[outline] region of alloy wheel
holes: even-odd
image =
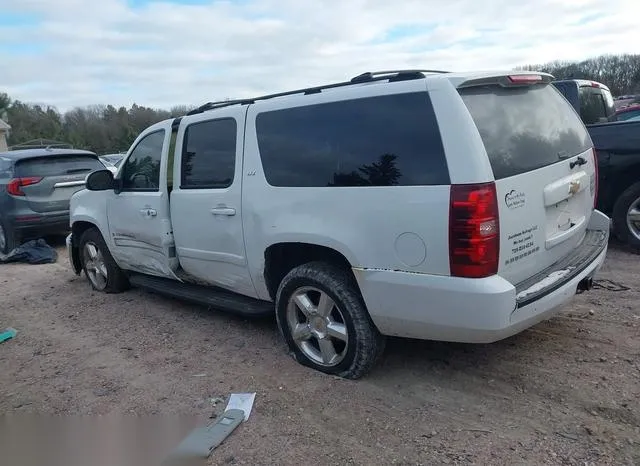
[[[296,345],[304,355],[317,364],[328,367],[336,366],[343,361],[347,353],[349,338],[345,319],[341,310],[328,294],[316,287],[300,287],[292,294],[287,306],[287,323],[292,337]]]
[[[638,240],[640,240],[640,197],[631,204],[627,212],[626,219],[628,228],[632,235]]]
[[[94,242],[88,242],[84,245],[83,256],[85,268],[88,278],[96,289],[101,291],[105,289],[107,285],[108,273],[104,257],[99,247]]]

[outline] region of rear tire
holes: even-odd
[[[640,251],[640,182],[632,185],[623,192],[616,201],[613,210],[613,218],[614,230],[616,235],[620,241],[628,245],[636,251]]]
[[[7,224],[7,223],[0,219],[0,254],[9,254],[10,252],[21,244],[20,236],[19,232],[11,229]]]
[[[375,326],[369,315],[354,278],[346,271],[338,267],[322,262],[312,262],[297,267],[290,271],[281,282],[276,297],[276,315],[279,329],[293,356],[300,363],[319,371],[350,379],[360,378],[369,372],[383,352],[385,340]]]
[[[80,251],[80,259],[85,275],[95,290],[108,293],[118,293],[124,291],[129,288],[128,278],[115,262],[102,236],[98,230],[94,228],[89,228],[81,237],[79,245]]]

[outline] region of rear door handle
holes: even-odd
[[[570,162],[570,169],[572,169],[576,166],[581,166],[587,163],[587,162],[583,157],[579,156],[575,161]]]
[[[217,207],[210,210],[213,215],[218,215],[233,216],[236,214],[236,210],[234,208],[224,207]]]

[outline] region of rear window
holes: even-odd
[[[460,93],[478,129],[485,146],[496,179],[502,179],[537,169],[557,162],[561,159],[579,154],[592,147],[591,140],[582,122],[571,106],[552,85],[540,85],[524,88],[503,88],[496,85],[463,89]]]
[[[582,86],[579,91],[580,107],[580,116],[585,124],[592,124],[606,122],[615,114],[615,106],[610,91],[598,87]]]
[[[88,173],[92,171],[105,169],[105,166],[95,157],[87,155],[61,155],[59,156],[50,156],[28,159],[19,161],[16,168],[17,176],[22,177],[41,177],[70,175]]]
[[[271,186],[304,187],[407,186],[449,184],[449,174],[438,126],[429,96],[426,92],[419,92],[362,98],[265,112],[258,115],[256,121],[258,143],[266,179]]]

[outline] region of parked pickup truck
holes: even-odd
[[[640,251],[640,121],[619,121],[612,96],[607,86],[593,81],[581,80],[565,80],[552,82],[578,112],[586,126],[597,152],[599,173],[599,190],[597,208],[612,217],[614,231],[619,240]]]
[[[244,100],[205,104],[188,115],[155,124],[139,135],[115,175],[104,169],[87,176],[86,189],[71,198],[72,232],[66,243],[75,273],[84,271],[95,290],[115,293],[133,285],[246,315],[275,314],[280,331],[296,360],[316,370],[357,379],[370,369],[384,348],[384,335],[484,344],[508,337],[552,316],[579,291],[587,291],[606,256],[610,220],[594,207],[597,187],[595,152],[584,124],[552,85],[550,75],[519,72],[493,73],[454,73],[408,70],[362,74],[346,82]]]

